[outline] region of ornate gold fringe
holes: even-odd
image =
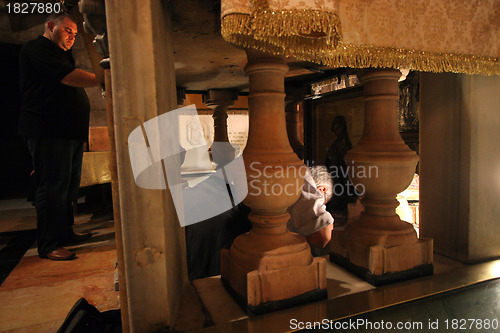
[[[337,67],[348,67],[359,68],[378,67],[401,68],[407,68],[418,71],[437,72],[447,72],[471,74],[496,75],[500,74],[500,63],[498,58],[448,53],[437,53],[388,47],[358,46],[340,42],[338,48],[322,54],[322,63],[328,66]]]
[[[317,10],[292,10],[280,11],[264,10],[253,17],[252,22],[252,28],[255,38],[273,43],[276,37],[287,37],[296,40],[320,40],[326,45],[331,45],[336,46],[341,37],[340,25],[340,21],[337,15],[331,12],[321,12]]]
[[[326,49],[331,46],[335,47],[341,38],[341,34],[340,21],[337,15],[331,12],[321,12],[317,10],[283,10],[277,11],[267,10],[263,10],[254,15],[238,14],[234,14],[226,15],[222,21],[222,34],[225,39],[240,45],[237,41],[240,37],[251,36],[260,43],[269,44],[272,49],[274,47],[281,48],[285,45],[296,50],[300,49],[305,53],[307,48]]]
[[[311,18],[310,11],[301,13],[304,22],[299,24],[299,19],[288,22],[284,18],[294,14],[290,12],[282,13],[277,16],[267,13],[264,19],[257,18],[244,14],[232,14],[224,16],[222,20],[222,36],[227,41],[246,48],[251,48],[277,55],[281,55],[334,67],[366,68],[371,67],[408,68],[418,71],[439,72],[450,72],[471,74],[500,75],[500,63],[498,58],[448,53],[439,53],[384,47],[354,45],[340,41],[340,25],[337,16],[328,18],[329,22],[335,22],[335,28],[331,28],[331,33],[329,37],[319,38],[303,37],[313,32],[321,31],[320,27],[327,22],[325,17],[317,17],[311,21],[306,20]],[[332,39],[328,40],[332,36],[339,36]],[[285,31],[289,28],[291,32]]]

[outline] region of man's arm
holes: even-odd
[[[81,88],[96,86],[99,84],[96,78],[95,74],[90,73],[79,69],[75,69],[64,77],[60,82],[63,84],[74,87],[83,87]]]
[[[333,228],[333,224],[330,224],[326,226],[315,232],[314,233],[307,236],[306,237],[307,242],[313,247],[318,248],[324,248],[328,243],[331,239],[332,232]]]

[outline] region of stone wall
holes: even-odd
[[[420,160],[421,175],[420,198],[420,224],[422,236],[433,238],[436,252],[464,262],[476,262],[500,256],[500,223],[500,206],[497,201],[500,196],[500,154],[497,147],[500,137],[500,94],[500,77],[492,76],[423,73],[421,84]]]

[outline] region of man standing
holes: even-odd
[[[71,260],[76,255],[64,248],[65,244],[78,242],[90,238],[90,234],[76,235],[72,229],[74,222],[72,203],[76,200],[80,182],[84,143],[88,137],[90,104],[84,88],[99,85],[94,74],[75,68],[74,60],[70,50],[74,43],[77,27],[74,19],[66,13],[50,14],[46,21],[44,34],[24,45],[19,56],[22,105],[19,126],[19,134],[27,138],[28,148],[32,158],[36,182],[37,239],[39,256],[53,260]]]

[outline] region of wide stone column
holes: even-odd
[[[412,224],[400,220],[395,210],[398,205],[396,198],[397,193],[401,192],[411,183],[418,159],[416,153],[409,149],[401,138],[397,127],[398,81],[401,74],[397,69],[372,69],[361,72],[361,77],[364,87],[365,121],[362,137],[358,145],[347,153],[345,157],[350,179],[363,197],[362,202],[365,208],[358,219],[348,222],[344,230],[334,230],[331,248],[333,252],[330,256],[331,260],[346,267],[372,284],[378,285],[399,280],[433,273],[433,246],[432,239],[418,239]]]
[[[248,142],[243,154],[246,168],[248,184],[248,195],[243,202],[252,209],[249,217],[253,230],[236,238],[230,249],[222,252],[222,281],[238,302],[251,314],[257,314],[278,309],[313,300],[326,297],[326,281],[325,260],[321,258],[313,258],[305,238],[288,230],[287,223],[289,216],[286,209],[298,199],[306,168],[293,152],[288,141],[286,131],[284,105],[284,76],[288,69],[283,57],[271,56],[247,49],[248,63],[245,70],[249,77],[250,88],[249,101],[249,135]]]
[[[214,140],[210,149],[215,162],[219,165],[224,165],[232,161],[235,156],[235,148],[231,145],[228,137],[227,122],[228,115],[227,112],[228,108],[232,106],[238,97],[237,91],[229,90],[208,90],[207,94],[203,95],[203,102],[214,111],[213,115],[214,123]]]
[[[114,127],[121,224],[121,261],[119,266],[120,274],[125,277],[127,302],[126,315],[129,324],[124,327],[124,332],[153,332],[167,330],[174,327],[174,323],[181,300],[181,294],[184,286],[188,283],[187,274],[184,232],[179,223],[171,193],[168,189],[162,190],[145,189],[136,185],[129,152],[128,138],[131,132],[149,120],[169,111],[177,108],[174,62],[171,32],[170,14],[164,2],[160,0],[147,0],[139,2],[128,0],[106,0],[106,13],[110,50]]]
[[[450,258],[470,264],[498,258],[500,251],[500,211],[498,203],[500,196],[500,155],[498,151],[498,143],[500,139],[500,76],[491,76],[444,73],[422,73],[420,80],[420,203],[420,235],[434,238],[435,252]]]

